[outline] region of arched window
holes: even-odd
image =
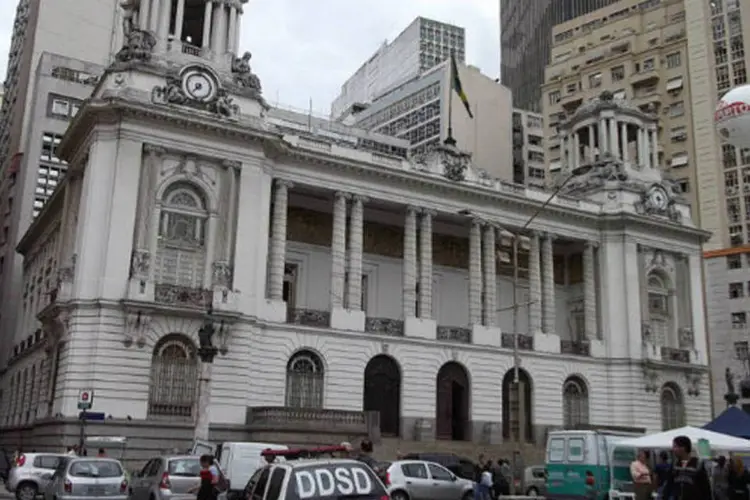
[[[206,243],[208,212],[206,200],[202,192],[191,184],[182,181],[171,185],[165,192],[161,200],[158,233],[158,243],[155,267],[155,283],[197,288],[203,288],[206,262]]]
[[[372,358],[366,366],[364,374],[364,398],[363,405],[364,411],[379,411],[381,435],[397,436],[400,434],[401,375],[399,367],[394,359],[384,354],[380,354]]]
[[[648,275],[647,285],[649,322],[653,332],[653,340],[657,346],[666,346],[670,337],[671,325],[670,288],[666,279],[657,273],[653,272]]]
[[[572,428],[589,423],[589,404],[587,388],[585,384],[579,377],[572,376],[567,379],[563,385],[563,424],[566,429]]]
[[[681,390],[674,383],[666,383],[662,389],[661,396],[662,431],[683,427],[685,419],[684,416],[685,409]]]
[[[162,338],[155,347],[152,360],[148,416],[188,417],[192,417],[197,398],[198,362],[194,346],[185,336],[178,334],[172,334]]]
[[[519,369],[518,380],[520,387],[516,386],[515,382],[514,368],[506,372],[502,382],[502,414],[503,436],[507,439],[513,439],[520,433],[523,440],[532,442],[534,434],[532,409],[532,382],[528,373],[524,369]]]
[[[300,408],[323,408],[324,369],[322,360],[318,355],[307,350],[295,353],[289,360],[287,367],[286,396],[286,406]]]

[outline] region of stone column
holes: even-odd
[[[232,33],[233,38],[233,42],[234,52],[236,55],[239,51],[239,44],[241,29],[241,23],[242,9],[239,5],[237,9],[237,14],[234,32]]]
[[[346,229],[347,201],[351,195],[341,192],[336,192],[335,197],[333,213],[332,247],[331,250],[331,273],[330,296],[330,304],[331,308],[342,308],[343,304],[345,277],[346,251]]]
[[[529,333],[534,334],[542,331],[542,288],[540,264],[540,236],[538,232],[534,231],[530,238],[529,265],[529,301],[531,302],[529,306]]]
[[[594,257],[595,243],[587,240],[584,244],[583,261],[584,314],[585,328],[585,335],[586,339],[591,340],[598,338],[598,319],[596,301],[596,290],[595,267]]]
[[[487,224],[484,229],[483,248],[484,292],[484,308],[483,321],[485,326],[490,327],[495,327],[497,310],[496,299],[497,280],[496,273],[496,228],[490,224]]]
[[[543,299],[542,303],[543,311],[543,330],[545,334],[556,334],[556,313],[554,272],[553,249],[553,236],[550,234],[545,234],[542,241],[542,293]]]
[[[627,123],[623,122],[620,125],[620,137],[622,153],[621,157],[624,162],[629,161],[628,143],[627,132],[628,128]]]
[[[607,131],[607,118],[600,118],[598,126],[599,144],[599,150],[601,156],[609,151]]]
[[[609,124],[610,140],[610,145],[609,152],[614,156],[619,158],[620,156],[618,149],[619,149],[618,132],[618,124],[615,118],[608,119]]]
[[[470,247],[468,268],[469,266],[469,325],[478,325],[482,323],[482,262],[482,250],[481,246],[483,222],[479,219],[474,218],[472,222],[469,241]]]
[[[646,167],[646,142],[645,129],[638,127],[638,162],[639,166]]]
[[[406,212],[404,230],[404,246],[403,269],[403,307],[404,319],[416,316],[416,308],[417,258],[417,208],[412,206],[408,206]]]
[[[213,4],[211,0],[206,0],[204,16],[204,20],[202,42],[202,47],[205,51],[210,49],[212,32],[211,28],[212,24],[212,20]]]
[[[150,5],[152,0],[141,0],[138,12],[138,20],[139,28],[145,31],[149,29],[149,15]]]
[[[157,43],[161,48],[161,50],[166,50],[170,33],[169,34],[172,0],[160,0],[161,11],[159,17],[159,23],[157,39]]]
[[[572,169],[578,168],[580,161],[580,132],[575,130],[573,138]]]
[[[185,0],[177,0],[177,5],[175,21],[175,32],[174,36],[176,41],[181,42],[182,40],[182,33],[184,18]]]
[[[659,167],[658,152],[658,134],[657,130],[652,128],[650,131],[651,141],[650,140],[651,156],[651,167],[655,169]]]
[[[234,5],[230,5],[229,10],[229,25],[227,37],[227,51],[236,54],[236,49],[234,46],[234,35],[236,31],[237,15],[237,10]]]
[[[588,140],[589,144],[588,159],[591,162],[595,161],[595,142],[596,138],[595,129],[594,125],[588,125]]]
[[[211,48],[215,56],[219,56],[223,55],[225,48],[226,24],[227,24],[226,15],[226,6],[221,2],[214,3],[214,20],[212,24],[212,35]]]
[[[199,349],[200,365],[200,372],[198,388],[198,403],[195,408],[197,412],[194,431],[194,440],[199,441],[209,441],[211,398],[211,380],[213,363],[214,359],[218,352],[217,347],[202,347]]]
[[[148,13],[149,29],[153,34],[158,35],[159,23],[159,17],[161,9],[159,4],[168,0],[150,0],[149,4],[150,8]]]
[[[419,309],[419,317],[422,319],[432,319],[432,295],[433,273],[433,265],[432,260],[433,256],[432,241],[432,218],[436,213],[430,210],[423,210],[421,219],[420,232],[420,286]]]
[[[271,245],[269,259],[269,299],[276,301],[283,301],[283,285],[286,250],[288,207],[288,190],[293,186],[290,182],[282,180],[276,181],[276,189],[274,195],[271,234]]]
[[[362,310],[362,270],[363,248],[363,205],[366,200],[361,196],[357,195],[353,197],[350,220],[349,235],[348,287],[347,292],[347,299],[348,309],[356,311]]]

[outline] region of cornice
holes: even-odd
[[[69,183],[67,176],[60,185],[56,188],[51,196],[44,205],[41,211],[34,220],[24,234],[16,246],[15,250],[25,257],[36,243],[50,231],[49,227],[56,224],[59,226],[63,208],[64,195]],[[58,218],[56,221],[54,217]]]

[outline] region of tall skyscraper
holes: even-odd
[[[544,82],[544,67],[549,61],[550,49],[552,41],[551,33],[553,26],[616,2],[617,0],[536,0],[532,1],[500,0],[501,32],[501,79],[503,84],[512,90],[514,107],[535,112],[541,112],[541,86]]]
[[[347,114],[359,105],[365,105],[387,92],[415,78],[446,60],[454,52],[459,63],[465,61],[465,33],[464,28],[421,17],[418,17],[400,34],[390,43],[385,43],[342,85],[340,94],[332,103],[332,118],[337,119]]]
[[[55,155],[55,147],[77,109],[78,103],[88,97],[102,69],[111,59],[115,47],[119,47],[119,2],[112,0],[20,0],[16,11],[4,84],[5,94],[0,110],[0,344],[4,343],[4,334],[12,332],[17,312],[17,294],[8,292],[21,286],[22,259],[15,251],[16,244],[64,173],[65,167]],[[4,365],[7,353],[0,348],[0,367]]]

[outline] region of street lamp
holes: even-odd
[[[199,391],[196,422],[194,432],[194,441],[208,441],[209,436],[210,416],[209,410],[211,397],[210,389],[212,366],[219,349],[213,343],[213,338],[217,334],[224,340],[227,328],[224,320],[216,321],[213,310],[213,306],[209,304],[205,315],[203,324],[198,332],[199,343],[198,354],[201,364],[200,368]],[[222,354],[226,353],[225,342],[222,342]]]

